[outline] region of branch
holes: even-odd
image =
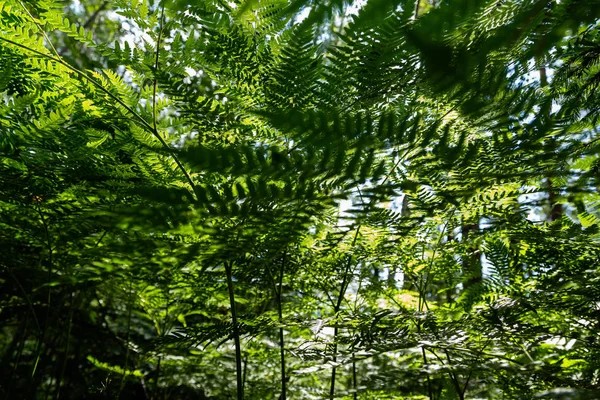
[[[95,21],[98,16],[100,12],[104,10],[108,4],[108,0],[105,0],[100,6],[99,8],[94,11],[94,12],[83,25],[84,29],[89,27]]]
[[[186,178],[191,187],[193,196],[196,197],[194,190],[195,185],[189,174],[174,152],[166,142],[154,128],[140,115],[122,100],[113,94],[101,84],[82,71],[59,58],[46,54],[4,37],[0,37],[0,40],[15,46],[33,53],[39,56],[55,62],[65,67],[86,80],[99,89],[121,106],[141,123],[144,128],[155,136],[173,159]]]

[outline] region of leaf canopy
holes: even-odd
[[[7,399],[69,398],[222,399],[336,399],[591,399],[600,397],[599,290],[599,118],[600,2],[571,0],[335,1],[286,0],[208,1],[196,4],[178,0],[52,1],[0,0],[0,355],[0,394]]]

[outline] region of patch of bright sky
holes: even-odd
[[[71,4],[71,6],[70,6],[75,12],[79,13],[83,12],[83,6],[82,6],[80,1],[78,0],[74,0]]]
[[[359,11],[367,2],[366,0],[355,0],[351,6],[347,9],[346,15],[357,15]]]
[[[356,0],[348,7],[347,7],[345,15],[347,16],[352,15],[357,15],[359,11],[367,2],[367,0]],[[311,7],[306,7],[301,10],[297,17],[296,16],[295,22],[298,23],[302,22],[306,18],[307,18],[310,13],[312,9]]]

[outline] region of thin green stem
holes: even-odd
[[[462,390],[465,394],[467,389],[473,373],[474,371],[474,367],[471,367],[469,372],[465,380],[464,385]],[[475,360],[475,364],[479,362],[480,356],[487,346],[492,339],[492,337],[488,337],[486,341],[477,355]]]
[[[284,340],[283,320],[282,305],[282,288],[283,278],[285,266],[285,261],[286,253],[284,252],[282,259],[278,284],[278,288],[276,291],[278,308],[279,330],[280,353],[281,373],[281,386],[282,390],[281,399],[286,400],[287,396],[286,381],[286,368],[285,359]]]
[[[356,360],[354,354],[352,356],[352,375],[353,395],[353,400],[357,400],[357,377],[356,364]]]
[[[36,373],[38,364],[42,354],[43,346],[48,329],[48,325],[50,320],[52,289],[51,283],[53,276],[53,248],[48,225],[46,219],[45,219],[38,200],[36,201],[37,211],[40,217],[44,231],[48,253],[48,271],[47,284],[48,288],[47,295],[47,304],[45,320],[43,331],[37,346],[36,353],[37,353],[30,379],[32,380]]]
[[[9,275],[15,282],[19,288],[23,295],[27,303],[33,317],[39,334],[43,332],[41,327],[34,308],[31,299],[20,282],[19,280],[13,272],[8,266],[4,266]]]
[[[426,295],[425,291],[429,281],[429,272],[432,266],[436,256],[437,249],[441,243],[442,237],[443,237],[451,218],[456,210],[455,208],[446,222],[443,227],[434,250],[426,271],[424,272],[425,280],[419,278],[419,282],[416,286],[419,293],[418,304],[418,311],[422,312],[424,307],[429,309],[426,299]],[[433,391],[429,374],[426,378],[427,382],[427,392],[431,400],[433,397]],[[428,364],[425,349],[421,348],[423,363],[426,367]],[[421,321],[419,320],[416,325],[417,333],[421,333]],[[424,256],[425,248],[423,250],[423,258]]]
[[[69,354],[72,326],[73,315],[75,307],[74,298],[72,291],[71,294],[71,302],[70,307],[71,305],[69,316],[69,320],[67,334],[67,340],[66,347],[60,374],[59,379],[57,383],[57,390],[55,398],[57,400],[59,399],[61,390],[61,386],[64,379]]]
[[[279,328],[280,361],[281,375],[281,382],[282,392],[278,400],[284,400],[287,398],[286,379],[285,357],[284,344],[283,319],[282,306],[282,285],[285,266],[286,252],[284,251],[281,261],[278,279],[276,283],[274,275],[270,268],[266,268],[272,282],[277,304]]]
[[[129,286],[128,301],[127,327],[126,330],[127,331],[126,338],[126,350],[124,365],[124,372],[121,378],[121,381],[119,385],[119,389],[117,393],[116,398],[118,400],[123,389],[125,384],[126,372],[127,371],[130,352],[130,347],[131,347],[129,343],[130,339],[131,325],[131,316],[132,314],[133,302],[132,279],[130,278]]]
[[[19,2],[20,6],[22,7],[31,19],[32,21],[36,26],[44,38],[46,42],[50,47],[57,57],[61,57],[60,56],[58,52],[50,40],[46,33],[39,24],[36,19],[31,13],[27,7],[20,1]]]
[[[152,393],[152,399],[157,399],[157,395],[159,378],[161,369],[161,364],[162,358],[159,354],[155,375],[156,375],[155,378]]]
[[[162,342],[162,340],[169,330],[169,310],[170,298],[168,288],[166,293],[164,325],[162,327],[159,320],[156,324],[157,333]],[[161,370],[162,356],[159,352],[158,357],[158,361],[155,374],[155,378],[153,387],[152,398],[154,399],[158,398],[157,393],[158,395],[159,386],[158,386]]]
[[[358,392],[357,394],[358,381],[356,367],[357,363],[354,352],[352,354],[352,376],[353,398],[355,400],[357,400]],[[357,291],[355,295],[354,308],[354,313],[357,314],[358,312],[358,303],[359,295],[361,291],[363,281],[362,277],[359,279]]]
[[[172,157],[179,169],[181,170],[191,187],[193,195],[196,196],[194,191],[195,185],[191,177],[175,153],[158,132],[145,119],[118,97],[113,94],[101,84],[82,71],[71,65],[61,59],[48,54],[46,54],[4,37],[0,37],[0,40],[33,53],[39,56],[55,62],[65,67],[89,82],[100,90],[122,107],[136,119],[141,123],[144,128],[158,139],[161,144],[167,151],[170,157]]]
[[[158,78],[157,77],[159,64],[160,48],[161,41],[164,21],[164,6],[162,6],[160,20],[159,25],[159,29],[156,46],[155,62],[154,66],[153,91],[152,108],[153,126],[153,130],[158,133],[157,124],[156,99]]]
[[[448,359],[449,369],[448,374],[456,392],[460,400],[464,400],[464,394],[462,390],[461,391],[461,386],[457,374],[451,366],[452,362],[447,349],[442,349],[442,350],[446,356],[447,361]],[[439,361],[442,365],[446,365],[445,364],[442,358],[436,353],[433,350],[429,349],[427,350],[432,353]]]
[[[224,266],[226,272],[228,289],[230,301],[230,305],[233,328],[233,332],[235,347],[236,369],[237,393],[237,400],[243,400],[244,395],[243,380],[243,375],[242,360],[240,338],[239,329],[236,311],[234,290],[232,276],[232,262],[225,262]]]
[[[428,373],[427,374],[426,378],[427,382],[427,388],[428,394],[430,399],[433,399],[433,392],[431,382],[431,380]],[[423,361],[424,365],[428,365],[426,354],[424,348],[421,348],[422,352]]]
[[[334,313],[336,318],[340,310],[342,302],[345,296],[346,291],[350,281],[350,271],[352,263],[352,256],[349,256],[346,267],[345,269],[341,286],[337,301],[334,307]],[[337,354],[337,338],[339,331],[339,329],[336,322],[333,335],[333,347],[332,351],[333,355],[332,359],[333,365],[331,377],[329,397],[333,400],[335,393],[336,370]],[[355,233],[351,246],[353,248],[357,240],[361,226],[358,226]]]
[[[12,385],[15,380],[16,375],[23,351],[27,337],[27,330],[29,322],[29,314],[26,314],[26,319],[22,322],[23,326],[23,329],[18,331],[19,335],[16,337],[20,337],[16,357],[11,373],[10,379],[5,389],[5,393],[4,400],[7,400],[11,398],[10,393],[11,393]],[[11,354],[6,352],[7,356]],[[12,339],[16,341],[16,338]]]

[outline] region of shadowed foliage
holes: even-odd
[[[600,2],[596,0],[462,0],[444,1],[248,0],[191,2],[179,0],[116,0],[110,1],[0,0],[0,371],[0,396],[5,399],[545,399],[600,399],[599,138]]]

